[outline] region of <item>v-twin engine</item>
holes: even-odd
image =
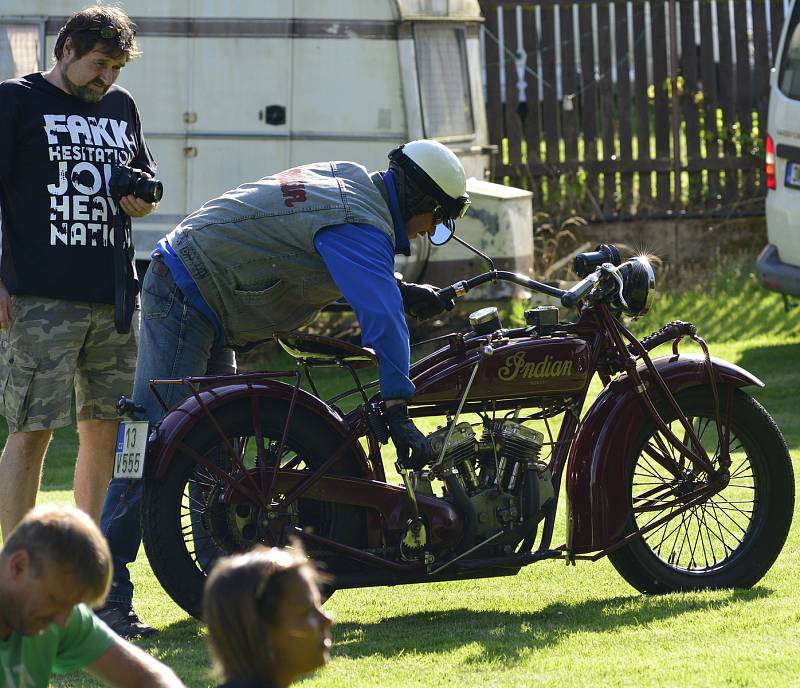
[[[447,490],[445,496],[466,512],[465,517],[471,523],[469,538],[479,542],[494,534],[500,529],[507,529],[512,538],[501,538],[506,544],[535,530],[542,508],[553,496],[551,475],[547,465],[539,460],[544,438],[542,433],[513,419],[485,421],[481,437],[477,437],[472,426],[466,422],[457,423],[447,439],[449,425],[429,435],[434,457],[433,475],[444,480]]]

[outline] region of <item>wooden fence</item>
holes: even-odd
[[[644,0],[585,2],[566,0],[480,0],[486,22],[481,33],[485,59],[485,79],[490,141],[500,147],[494,171],[495,179],[534,190],[540,206],[558,214],[575,212],[592,219],[663,216],[676,214],[737,216],[763,212],[763,138],[766,128],[770,68],[784,22],[784,0]]]

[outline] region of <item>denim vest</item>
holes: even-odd
[[[293,330],[313,320],[322,307],[342,296],[313,245],[316,233],[324,227],[343,224],[365,224],[378,228],[396,245],[390,209],[364,167],[352,162],[324,162],[298,167],[243,185],[208,202],[186,218],[167,237],[208,304],[220,319],[227,344],[242,346],[272,338],[275,332]]]

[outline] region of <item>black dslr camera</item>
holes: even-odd
[[[161,200],[163,193],[163,184],[157,179],[147,179],[137,170],[125,165],[114,166],[109,182],[109,189],[113,197],[117,200],[124,196],[131,195],[151,203],[156,203]]]

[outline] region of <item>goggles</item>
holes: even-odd
[[[452,200],[445,206],[441,204],[437,204],[434,208],[433,213],[433,219],[438,224],[450,220],[454,221],[463,218],[466,214],[471,204],[470,196],[464,195]]]

